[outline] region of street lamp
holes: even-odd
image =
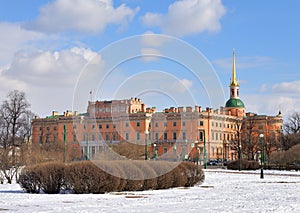
[[[149,133],[147,129],[145,132],[145,160],[148,160],[148,145],[147,142],[148,144],[147,138],[148,140],[148,135]]]
[[[260,134],[259,136],[261,143],[261,171],[260,178],[263,179],[264,177],[263,169],[264,155],[264,139],[263,141],[264,137],[264,134]]]
[[[157,147],[156,143],[153,144],[154,148],[154,159],[158,158],[157,157],[157,152],[156,145]]]
[[[206,149],[206,142],[205,129],[203,132],[204,146],[204,154],[203,152],[204,158],[204,169],[208,168],[207,167],[207,158],[206,154],[207,156]]]

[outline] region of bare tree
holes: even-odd
[[[285,134],[282,139],[283,139],[282,143],[284,151],[285,150],[287,150],[293,146],[299,144],[300,142],[300,113],[298,112],[296,112],[294,113],[288,117],[287,121],[284,124],[284,132]]]
[[[13,177],[17,172],[18,168],[23,164],[22,159],[22,155],[21,148],[25,146],[22,145],[26,143],[30,140],[31,134],[31,120],[34,115],[27,109],[31,106],[25,97],[25,93],[17,90],[13,90],[13,91],[9,93],[7,97],[3,102],[0,107],[0,134],[1,156],[1,161],[0,168],[5,177],[10,184]]]
[[[254,130],[255,125],[255,121],[253,119],[249,118],[248,117],[246,121],[245,119],[245,124],[243,130],[242,143],[243,153],[247,156],[248,160],[254,160],[256,152],[257,152],[258,148],[258,144],[257,137],[254,136],[258,133]]]

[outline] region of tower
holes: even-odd
[[[230,90],[230,98],[226,103],[225,108],[229,115],[236,116],[244,116],[245,114],[245,108],[244,104],[240,98],[239,97],[239,84],[236,77],[236,66],[235,51],[233,51],[232,66],[232,74],[231,81],[229,86]]]

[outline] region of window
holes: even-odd
[[[49,132],[50,128],[48,125],[46,128]]]
[[[92,134],[92,141],[95,141],[95,136],[96,135]]]
[[[140,126],[140,122],[136,122],[136,126],[139,127]]]
[[[84,141],[88,141],[88,134],[86,133],[84,133]]]
[[[73,125],[73,129],[76,129],[78,127],[75,125]]]
[[[98,140],[101,141],[102,139],[102,134],[100,132],[98,135]]]
[[[159,138],[159,134],[157,133],[155,133],[155,140],[158,140]]]
[[[92,125],[92,129],[95,129],[95,125]]]
[[[182,126],[186,126],[186,122],[184,120],[182,123]]]
[[[203,141],[204,137],[203,136],[203,132],[201,130],[199,133],[199,140],[202,141]]]
[[[116,141],[117,139],[117,133],[113,133],[113,140]]]
[[[214,126],[214,122],[212,122],[212,126]]]
[[[164,126],[167,127],[167,122],[164,122]]]
[[[218,133],[216,133],[216,140],[218,140]]]
[[[165,131],[164,136],[164,140],[167,140],[168,139],[168,135]]]
[[[106,124],[106,128],[109,129],[109,124]]]
[[[102,124],[99,124],[99,129],[102,129]]]
[[[199,125],[202,126],[204,125],[203,121],[200,121]]]
[[[168,148],[166,147],[163,148],[164,153],[165,155],[168,151]]]
[[[42,127],[39,127],[39,130],[42,131]]]
[[[116,128],[116,124],[113,124],[113,128]]]
[[[42,139],[43,139],[42,135],[40,135],[39,138],[39,143],[42,144],[43,143]]]
[[[140,134],[141,133],[137,132],[136,137],[137,140],[140,140]]]
[[[182,139],[185,140],[186,140],[186,132],[182,132]]]
[[[125,124],[125,127],[129,127],[129,123],[127,121]]]
[[[106,141],[109,141],[110,140],[110,136],[109,133],[106,133]]]
[[[155,125],[155,127],[158,127],[158,122],[156,122]]]
[[[129,140],[129,133],[126,132],[125,135],[125,139],[128,140]]]
[[[176,140],[177,139],[177,135],[176,132],[173,132],[173,140]]]
[[[57,127],[55,125],[53,129],[56,130],[57,130]]]
[[[218,127],[218,123],[216,121],[216,127]]]
[[[175,122],[173,122],[173,126],[177,126],[177,123]]]

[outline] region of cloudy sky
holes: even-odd
[[[75,110],[84,111],[88,100],[106,100],[120,98],[140,97],[147,106],[155,106],[161,109],[174,105],[194,105],[218,107],[228,99],[228,87],[230,79],[232,50],[236,49],[237,73],[240,84],[240,95],[248,111],[264,114],[276,115],[279,109],[286,115],[294,111],[300,111],[300,53],[300,25],[299,0],[280,1],[188,0],[66,0],[1,0],[0,5],[0,96],[1,102],[12,89],[24,90],[31,105],[31,109],[40,116],[47,116],[55,109],[61,113],[66,110]],[[165,36],[143,36],[161,34]]]

